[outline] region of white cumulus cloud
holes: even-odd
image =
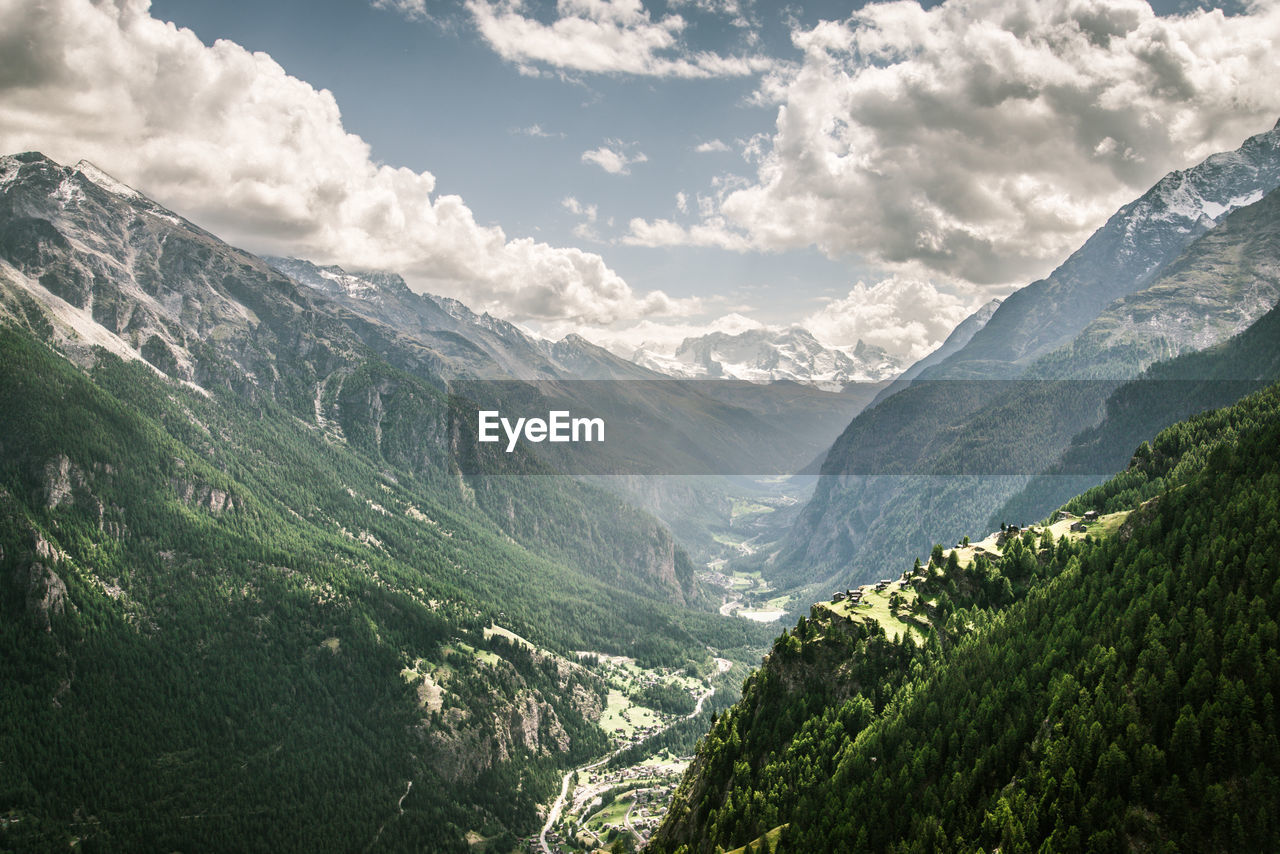
[[[639,0],[557,0],[554,20],[547,24],[528,14],[528,4],[521,0],[467,0],[466,6],[480,34],[494,52],[532,74],[541,66],[585,73],[620,73],[658,77],[693,78],[737,77],[758,73],[774,66],[767,57],[753,55],[731,56],[691,49],[681,37],[688,23],[677,13],[654,18]]]
[[[766,75],[757,98],[779,105],[774,131],[748,146],[757,171],[746,186],[725,183],[712,217],[690,229],[662,221],[633,220],[631,240],[646,245],[715,245],[779,251],[813,245],[832,257],[861,256],[898,269],[980,284],[1009,285],[1046,273],[1118,207],[1172,169],[1184,167],[1272,126],[1280,112],[1280,3],[1256,3],[1236,17],[1212,9],[1161,18],[1143,0],[951,0],[927,10],[911,0],[870,4],[847,19],[792,33],[804,62]]]
[[[858,281],[845,297],[832,300],[799,323],[826,345],[851,346],[860,340],[912,362],[922,357],[935,348],[977,306],[957,296],[941,291],[928,281],[907,276],[893,276],[870,286]]]
[[[653,248],[682,246],[717,248],[741,252],[752,248],[750,238],[726,226],[723,218],[714,217],[687,227],[669,219],[646,220],[641,218],[634,218],[630,221],[628,233],[619,241],[625,245]]]
[[[596,165],[611,174],[624,175],[630,174],[630,167],[635,164],[647,162],[647,156],[642,152],[630,153],[634,146],[618,140],[608,140],[605,145],[585,152],[581,155],[582,162]]]
[[[596,254],[506,235],[500,227],[480,225],[460,196],[436,194],[434,175],[375,163],[366,142],[345,130],[333,95],[290,76],[270,57],[221,40],[207,47],[192,32],[152,18],[147,0],[49,0],[34,6],[26,0],[0,0],[0,151],[39,150],[65,163],[84,158],[219,234],[254,251],[302,255],[321,262],[399,271],[416,287],[455,296],[480,309],[508,316],[607,324],[655,314],[681,313],[686,306],[660,292],[638,294]]]
[[[729,152],[730,148],[726,143],[717,138],[698,144],[694,150],[698,153],[716,153]]]

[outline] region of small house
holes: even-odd
[[[1083,517],[1086,522],[1093,522],[1098,520],[1099,516],[1098,511],[1094,510],[1089,510],[1084,513]]]

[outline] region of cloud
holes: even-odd
[[[0,151],[40,150],[65,163],[85,158],[215,232],[253,251],[302,255],[324,263],[400,271],[415,287],[457,297],[477,308],[512,317],[603,323],[687,311],[688,305],[658,292],[638,294],[596,254],[507,236],[500,227],[478,225],[468,205],[457,195],[436,195],[434,175],[375,163],[367,143],[345,130],[333,95],[288,75],[273,59],[225,40],[206,46],[191,32],[151,18],[146,0],[50,0],[33,11],[25,0],[0,0],[0,17],[7,22],[0,43]]]
[[[647,162],[647,156],[642,152],[629,153],[628,149],[635,147],[616,139],[606,141],[606,144],[598,148],[584,152],[581,157],[582,162],[596,165],[611,174],[624,175],[630,174],[630,168],[632,164]]]
[[[721,16],[727,19],[731,26],[746,30],[751,30],[750,36],[753,41],[758,40],[756,29],[759,25],[749,8],[754,4],[749,0],[745,3],[738,0],[668,0],[667,4],[669,9],[678,9],[690,7],[702,13]]]
[[[731,149],[726,143],[717,138],[697,145],[694,150],[698,153],[716,153],[729,152]]]
[[[1270,128],[1280,111],[1280,3],[1258,3],[1238,17],[1205,10],[1158,18],[1142,0],[950,0],[928,10],[906,1],[867,5],[849,19],[792,32],[804,61],[765,76],[756,97],[779,106],[773,133],[747,146],[757,172],[746,186],[724,185],[710,219],[687,229],[661,221],[633,220],[631,241],[645,245],[739,245],[758,250],[783,250],[814,245],[832,258],[859,256],[891,267],[980,284],[1015,284],[1047,272],[1120,205],[1146,189],[1165,172],[1190,165],[1214,151],[1234,148],[1248,135]]]
[[[425,0],[371,0],[371,5],[375,8],[397,12],[411,20],[427,20],[431,18],[427,11]]]
[[[564,139],[566,135],[564,132],[553,132],[545,130],[540,124],[536,123],[530,126],[521,128],[514,128],[509,132],[515,135],[529,136],[536,138],[548,138]]]
[[[951,294],[940,291],[929,281],[903,276],[894,276],[869,286],[859,281],[845,297],[832,300],[799,323],[825,345],[852,346],[860,340],[913,362],[934,349],[977,305]]]
[[[728,227],[723,218],[715,217],[687,227],[668,219],[645,220],[641,218],[634,218],[629,222],[629,233],[622,237],[620,242],[626,245],[652,248],[681,246],[690,247],[716,248],[739,252],[749,251],[752,247],[750,239],[745,235]]]
[[[639,0],[557,0],[555,21],[547,24],[525,14],[527,7],[523,0],[467,0],[466,6],[482,38],[501,57],[520,66],[525,73],[536,73],[539,66],[588,73],[620,73],[658,77],[693,78],[737,77],[759,73],[773,67],[773,61],[761,56],[729,56],[691,49],[681,38],[687,22],[680,15],[670,14],[654,20]]]
[[[580,239],[599,242],[600,238],[595,229],[595,224],[598,218],[598,207],[593,204],[584,204],[571,195],[562,200],[562,206],[571,213],[581,218],[581,222],[574,226],[572,233]]]

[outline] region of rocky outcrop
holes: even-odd
[[[239,503],[237,499],[223,490],[207,484],[194,483],[180,478],[171,478],[170,486],[179,498],[190,507],[203,509],[216,516],[235,511]]]
[[[74,507],[95,523],[99,530],[117,538],[123,536],[124,526],[118,521],[109,521],[108,515],[116,515],[118,508],[113,508],[113,513],[109,514],[102,500],[94,494],[91,481],[93,477],[111,477],[114,473],[113,467],[98,463],[93,468],[93,475],[89,475],[64,454],[59,454],[45,463],[41,471],[36,500],[51,510],[66,507]]]
[[[537,691],[522,690],[510,699],[494,693],[492,712],[482,719],[456,707],[445,709],[425,734],[432,766],[447,782],[466,783],[494,766],[517,758],[521,753],[544,756],[569,751],[571,740],[552,705]]]
[[[569,738],[550,704],[539,700],[532,694],[525,694],[513,707],[509,715],[505,742],[512,744],[518,744],[531,753],[566,752],[569,748]]]
[[[37,628],[47,632],[52,630],[52,617],[63,614],[66,606],[67,588],[62,579],[44,563],[37,561],[18,565],[13,572],[12,581],[23,596],[26,615]]]

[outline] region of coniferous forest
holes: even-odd
[[[699,774],[686,779],[654,851],[764,850],[766,833],[777,828],[770,851],[985,851],[1271,850],[1280,840],[1276,819],[1278,739],[1275,699],[1280,678],[1276,595],[1280,595],[1280,386],[1273,385],[1233,406],[1172,426],[1140,449],[1127,470],[1066,508],[1132,509],[1115,535],[1072,542],[1027,534],[1009,539],[997,559],[980,558],[962,573],[941,563],[941,546],[922,570],[921,601],[929,600],[922,644],[887,639],[883,631],[815,614],[778,639],[764,666],[747,682],[741,704],[717,721],[698,749]]]

